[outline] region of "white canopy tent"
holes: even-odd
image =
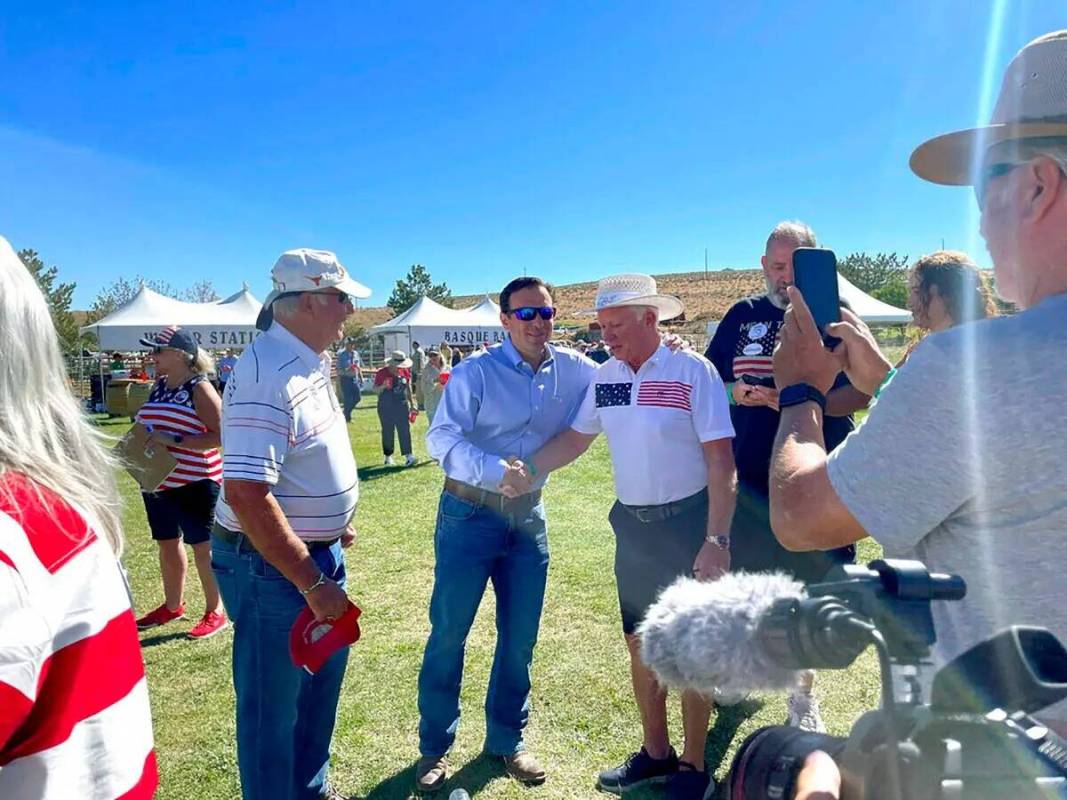
[[[888,304],[873,297],[854,285],[838,272],[838,288],[841,299],[847,301],[852,311],[859,316],[862,320],[870,325],[879,324],[907,324],[911,322],[912,318],[911,312]]]
[[[371,328],[369,334],[383,336],[386,351],[399,349],[410,353],[412,341],[417,341],[424,346],[446,343],[451,346],[491,344],[502,341],[504,337],[504,329],[499,320],[499,308],[488,296],[471,308],[456,310],[445,307],[425,295],[405,312],[390,320]]]
[[[164,296],[143,285],[128,303],[95,323],[81,328],[81,332],[95,334],[102,350],[128,351],[142,349],[139,339],[157,332],[167,325],[178,325],[193,335],[203,349],[242,349],[253,341],[257,333],[254,323],[262,305],[249,291],[247,286],[224,300],[207,303],[189,303]]]
[[[852,311],[869,325],[902,325],[909,324],[912,320],[912,315],[910,311],[893,306],[873,297],[854,285],[838,272],[838,289],[840,298],[847,302]],[[710,338],[718,326],[719,320],[707,322],[707,334]]]

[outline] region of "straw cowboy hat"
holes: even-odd
[[[984,155],[989,147],[1003,141],[1052,137],[1067,137],[1067,29],[1047,34],[1032,41],[1019,52],[1008,66],[989,125],[950,133],[933,138],[919,146],[910,157],[910,166],[918,176],[935,183],[950,185],[972,185]]]
[[[646,306],[658,309],[660,321],[668,320],[683,314],[684,306],[681,300],[673,296],[659,294],[655,280],[651,276],[642,274],[621,274],[603,278],[599,281],[594,308],[585,313],[592,313],[611,308],[631,306]]]
[[[400,368],[410,368],[413,363],[404,351],[398,350],[392,352],[386,363],[389,366],[394,366]]]

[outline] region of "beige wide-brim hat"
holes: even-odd
[[[1007,68],[989,125],[940,135],[920,145],[911,155],[910,167],[918,176],[935,183],[947,185],[972,185],[985,153],[991,146],[1004,141],[1067,136],[1067,30],[1060,30],[1040,37],[1027,44],[1015,57]]]
[[[386,364],[390,366],[394,366],[400,368],[410,368],[414,364],[404,351],[397,350],[392,352]]]
[[[684,313],[684,305],[680,299],[673,296],[659,294],[655,280],[651,276],[643,274],[621,274],[607,277],[599,281],[594,308],[584,312],[593,314],[605,309],[630,306],[644,306],[656,308],[659,313],[660,321],[670,320]]]

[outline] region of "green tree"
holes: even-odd
[[[906,308],[909,294],[906,270],[900,270],[880,287],[871,292],[872,296],[882,301],[898,308]]]
[[[906,280],[906,273],[908,266],[907,256],[894,253],[879,253],[872,255],[862,251],[849,255],[838,262],[838,269],[841,274],[860,289],[872,295],[878,290],[901,279]]]
[[[62,348],[66,352],[76,351],[79,347],[79,337],[78,328],[70,308],[76,284],[58,282],[58,268],[54,266],[47,266],[36,251],[29,249],[22,249],[18,254],[20,259],[34,278],[46,299]]]
[[[404,278],[398,280],[387,304],[398,316],[412,306],[421,298],[426,296],[446,306],[451,306],[452,294],[446,283],[434,284],[426,267],[420,264],[413,264]]]

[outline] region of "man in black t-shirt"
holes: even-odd
[[[731,531],[731,570],[755,572],[781,570],[804,582],[817,582],[835,564],[854,561],[855,546],[824,552],[789,552],[779,544],[770,526],[768,482],[772,450],[779,422],[778,395],[773,376],[773,353],[788,304],[786,288],[793,283],[793,252],[799,247],[817,247],[815,235],[808,226],[797,222],[782,222],[770,233],[761,262],[767,286],[767,294],[743,299],[731,307],[717,327],[705,355],[714,364],[726,386],[731,402],[731,419],[736,433],[733,445],[739,483],[736,508]],[[852,387],[842,372],[828,395],[824,429],[827,452],[837,447],[853,428],[852,412],[865,407],[870,399]],[[816,701],[811,696],[812,673],[807,674],[789,700],[789,724],[809,730],[823,729]]]

